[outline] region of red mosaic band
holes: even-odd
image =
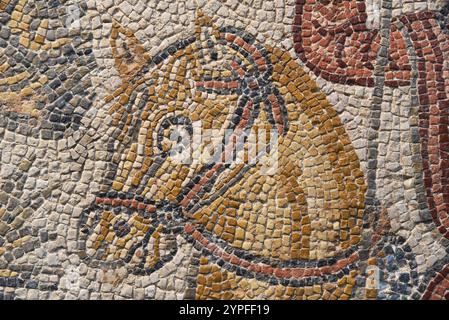
[[[422,300],[449,300],[449,265],[446,265],[442,270],[438,272],[436,276],[432,279],[423,295]]]
[[[359,256],[358,252],[354,252],[347,258],[340,259],[330,266],[315,268],[279,268],[259,263],[257,264],[242,259],[235,255],[226,252],[220,247],[206,239],[193,225],[187,224],[184,228],[186,233],[191,235],[196,241],[206,248],[214,256],[230,263],[233,265],[241,267],[249,271],[270,276],[272,275],[282,279],[292,279],[290,278],[298,279],[310,277],[320,277],[324,275],[334,274],[349,266],[351,264],[359,260]]]

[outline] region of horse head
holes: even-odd
[[[272,68],[264,48],[258,45],[252,37],[242,31],[229,27],[220,28],[214,25],[208,17],[199,12],[197,17],[194,35],[175,43],[153,57],[146,54],[143,47],[131,31],[114,22],[111,35],[111,45],[116,67],[122,79],[122,84],[106,101],[112,105],[109,110],[115,130],[112,139],[118,147],[113,150],[116,161],[113,167],[110,181],[106,183],[109,189],[105,193],[99,194],[93,207],[86,210],[81,228],[86,245],[84,249],[87,256],[94,261],[116,265],[128,264],[137,272],[151,273],[171,258],[176,250],[175,235],[182,231],[182,225],[192,217],[203,199],[217,194],[216,182],[225,177],[237,166],[248,166],[228,160],[228,156],[236,151],[236,140],[253,127],[256,119],[263,113],[270,128],[279,136],[287,132],[288,124],[282,98],[271,82]],[[194,132],[200,133],[200,139],[193,139]],[[186,157],[180,159],[178,155],[187,153]]]

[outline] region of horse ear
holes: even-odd
[[[205,15],[201,9],[196,10],[195,25],[195,35],[198,40],[201,40],[205,38],[210,38],[208,37],[213,36],[218,39],[220,33],[219,30],[218,26],[214,24],[212,20],[209,16]]]
[[[141,69],[144,64],[150,60],[150,56],[146,54],[143,46],[131,30],[120,25],[117,21],[113,21],[110,41],[113,57],[115,61],[115,65],[122,79],[128,79],[132,77]]]

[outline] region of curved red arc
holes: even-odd
[[[412,67],[405,37],[408,36],[418,59],[417,66],[418,77],[417,86],[420,106],[419,113],[419,131],[422,148],[421,152],[427,201],[430,212],[439,230],[445,237],[449,238],[449,122],[449,88],[446,84],[449,71],[444,65],[445,56],[449,58],[449,36],[443,32],[438,21],[438,12],[425,11],[407,14],[392,19],[390,39],[389,62],[385,70],[385,85],[391,87],[410,86],[412,78]],[[320,2],[316,0],[296,0],[296,14],[293,27],[295,49],[299,57],[316,75],[334,83],[372,87],[375,83],[371,65],[375,64],[380,47],[377,30],[368,30],[365,0],[349,0]],[[312,10],[319,10],[322,19],[335,19],[336,14],[341,21],[347,20],[344,28],[326,28],[313,18]],[[354,56],[362,59],[364,63],[350,62],[353,56],[345,56],[343,50],[348,50]],[[406,33],[399,31],[397,22],[403,23]],[[324,6],[332,4],[331,10]],[[346,17],[339,13],[344,12]]]

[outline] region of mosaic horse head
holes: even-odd
[[[361,240],[365,184],[357,155],[336,113],[310,78],[287,53],[279,49],[260,45],[249,35],[232,27],[218,27],[200,12],[197,16],[195,34],[191,37],[177,42],[154,57],[148,57],[132,32],[114,23],[111,44],[123,84],[107,101],[111,103],[110,113],[116,128],[113,166],[106,192],[99,194],[93,207],[86,210],[80,225],[86,259],[108,265],[128,265],[130,272],[148,274],[160,268],[176,254],[177,237],[181,236],[200,247],[206,258],[210,261],[240,272],[278,283],[283,279],[299,279],[308,274],[299,275],[302,269],[308,269],[313,275],[323,265],[333,265],[335,272],[355,261],[354,251]],[[185,164],[175,160],[172,151],[174,140],[169,138],[175,127],[192,134],[196,122],[203,135],[201,142],[193,146],[190,139],[182,147],[200,151],[214,161],[200,161],[195,157]],[[242,150],[237,150],[235,141],[250,131],[270,133],[266,140],[274,142],[256,152],[256,161],[235,161],[222,161],[230,154],[246,153],[256,140],[244,139]],[[267,163],[273,160],[277,165],[267,171]],[[283,273],[278,280],[272,272]],[[228,140],[225,132],[231,132]]]

